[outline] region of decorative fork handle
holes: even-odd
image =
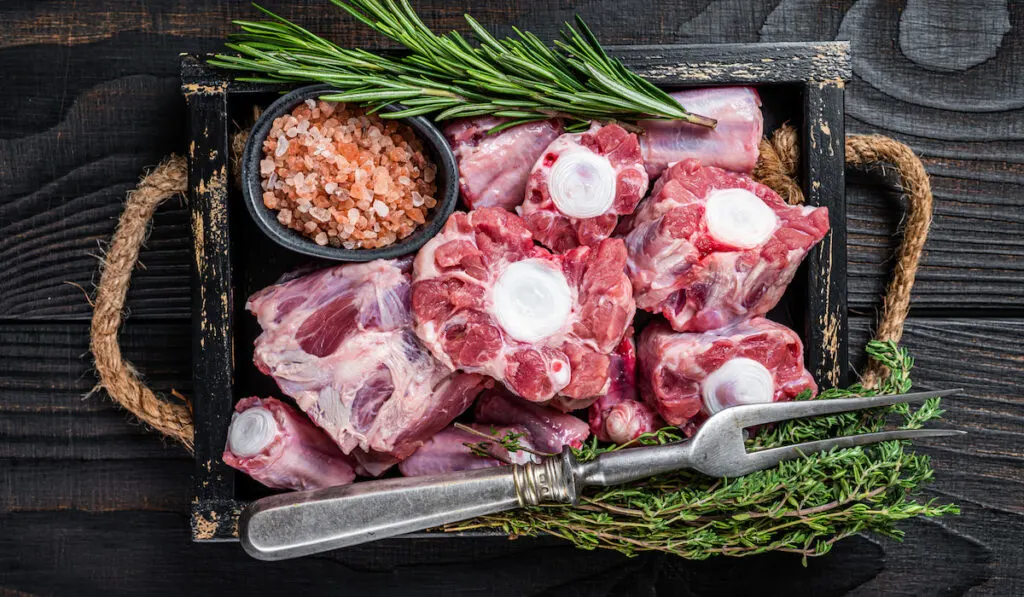
[[[619,484],[688,466],[688,453],[685,443],[609,453],[587,463],[578,463],[568,450],[537,463],[480,469],[433,476],[389,479],[357,483],[319,490],[281,494],[260,499],[246,508],[239,522],[240,539],[246,552],[260,560],[280,560],[317,553],[417,531],[511,509],[545,503],[576,503],[583,486]]]

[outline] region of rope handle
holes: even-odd
[[[845,142],[845,158],[847,166],[861,167],[890,164],[895,168],[907,200],[903,237],[897,252],[897,260],[892,277],[884,296],[881,316],[874,336],[876,340],[899,342],[902,337],[905,321],[909,313],[912,290],[932,219],[933,199],[929,178],[922,162],[909,146],[883,135],[847,135]],[[770,139],[762,139],[759,149],[760,157],[753,174],[756,179],[770,187],[791,204],[804,204],[802,189],[796,181],[799,158],[799,135],[793,127],[786,125],[776,131]],[[868,389],[873,387],[889,373],[884,365],[871,358],[862,376],[861,384]]]
[[[174,402],[160,398],[145,385],[135,368],[123,358],[118,341],[127,289],[156,208],[167,199],[186,192],[188,171],[185,159],[173,154],[142,178],[136,189],[129,194],[103,265],[95,299],[91,330],[91,347],[100,381],[94,390],[105,389],[112,398],[144,423],[180,443],[192,453],[194,433],[193,414],[188,401]],[[921,161],[908,146],[893,139],[878,135],[849,135],[846,139],[846,162],[848,166],[892,165],[897,171],[908,202],[903,238],[898,251],[894,274],[885,294],[880,321],[875,334],[875,339],[899,341],[909,309],[911,291],[931,221],[933,199],[927,174]],[[753,173],[755,179],[772,188],[790,204],[804,203],[803,194],[796,180],[799,157],[798,132],[788,125],[777,130],[772,137],[761,141],[759,162]],[[873,388],[885,373],[884,365],[871,360],[862,377],[862,385]],[[236,135],[232,142],[233,149],[244,145],[244,132]]]

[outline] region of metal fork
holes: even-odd
[[[710,417],[690,440],[665,445],[624,449],[603,454],[589,462],[577,462],[569,450],[533,463],[422,477],[385,479],[318,490],[275,495],[255,501],[244,510],[238,526],[243,547],[251,556],[263,560],[281,560],[364,543],[510,509],[546,503],[577,503],[584,487],[617,485],[685,468],[718,477],[737,477],[816,452],[888,441],[962,435],[963,431],[930,429],[885,431],[826,439],[750,452],[745,451],[743,428],[794,419],[883,407],[901,403],[916,403],[961,392],[953,390],[870,397],[748,405],[726,409]]]

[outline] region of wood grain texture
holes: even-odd
[[[88,323],[22,323],[2,322],[0,329],[0,459],[38,459],[97,460],[182,457],[185,451],[168,445],[135,422],[103,392],[87,395],[96,383],[88,350]],[[191,391],[190,328],[176,323],[129,323],[120,336],[125,357],[141,370],[152,388],[163,395],[175,389],[188,395]]]
[[[1024,147],[1024,10],[1016,3],[997,0],[972,1],[970,13],[951,0],[718,0],[629,2],[611,0],[581,2],[413,0],[431,26],[453,27],[466,8],[499,33],[516,24],[551,39],[559,23],[579,11],[607,43],[703,43],[850,39],[854,77],[846,90],[847,132],[881,132],[908,143],[923,157],[936,189],[935,225],[919,276],[905,342],[918,358],[918,387],[966,386],[971,397],[950,405],[949,424],[973,431],[968,444],[930,447],[938,473],[932,494],[964,505],[963,516],[910,523],[905,543],[856,538],[839,544],[835,553],[804,568],[780,556],[692,563],[650,556],[627,560],[605,553],[583,553],[550,542],[392,543],[296,563],[269,566],[248,560],[234,545],[195,546],[188,542],[189,461],[182,451],[146,433],[103,398],[80,399],[94,382],[85,359],[88,304],[70,281],[88,287],[95,275],[95,254],[111,233],[123,196],[145,168],[170,151],[184,151],[185,106],[177,87],[178,52],[216,50],[231,18],[255,16],[243,2],[168,0],[7,0],[0,5],[0,69],[5,110],[0,110],[0,576],[0,595],[127,594],[276,594],[297,588],[308,594],[336,594],[349,588],[382,594],[441,593],[560,595],[1024,595],[1021,499],[1021,372],[1024,366],[1021,320],[991,317],[1022,314]],[[189,389],[189,221],[183,204],[163,207],[128,300],[132,315],[125,333],[128,355],[160,390]],[[883,271],[898,225],[893,177],[848,174],[850,307],[872,315],[886,277]],[[381,47],[380,41],[319,0],[272,0],[267,6],[343,43]],[[852,317],[854,348],[866,339],[870,320]]]
[[[952,427],[968,431],[967,437],[931,442],[919,451],[931,456],[937,480],[928,490],[928,495],[961,504],[961,516],[917,521],[907,535],[912,552],[903,552],[899,570],[878,577],[862,588],[867,595],[876,591],[912,595],[924,595],[902,577],[945,570],[934,562],[952,559],[931,552],[960,542],[957,558],[968,558],[972,563],[963,573],[977,577],[978,594],[1018,595],[1024,592],[1024,498],[1024,398],[1019,389],[1024,383],[1024,320],[978,320],[910,319],[902,342],[911,349],[917,363],[912,374],[916,390],[965,387],[965,397],[944,400],[945,421]],[[852,321],[851,346],[862,346],[869,337],[870,321],[858,318]],[[936,540],[935,533],[950,537]],[[949,590],[942,594],[960,594]]]

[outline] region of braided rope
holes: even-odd
[[[96,295],[91,326],[91,348],[99,378],[99,385],[116,401],[146,424],[181,443],[192,452],[194,431],[192,411],[188,404],[177,403],[162,399],[146,386],[133,366],[123,358],[118,340],[118,332],[121,325],[126,294],[155,210],[166,199],[184,193],[187,187],[187,165],[184,158],[173,154],[143,178],[135,190],[129,193],[126,205],[105,258]]]

